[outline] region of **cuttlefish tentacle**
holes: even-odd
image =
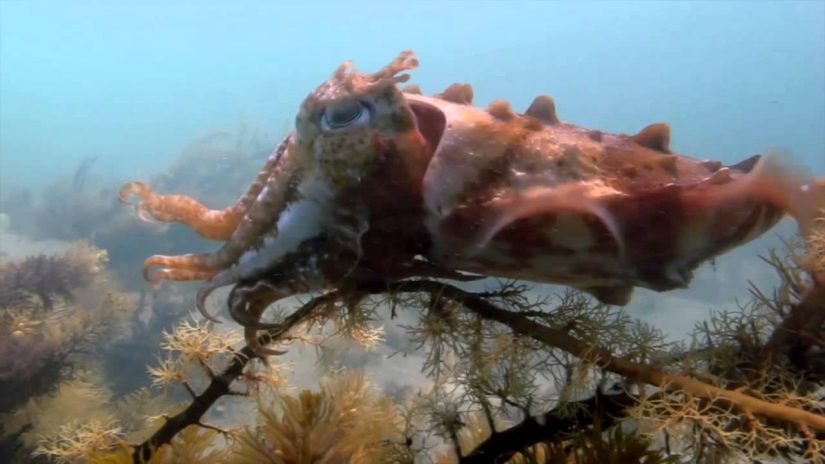
[[[232,267],[244,253],[258,245],[262,237],[268,234],[273,237],[277,235],[277,219],[288,203],[288,192],[294,189],[294,178],[298,178],[295,167],[288,167],[288,161],[281,163],[274,163],[264,186],[247,208],[242,219],[225,243],[218,251],[211,253],[188,254],[176,256],[156,255],[149,257],[144,264],[144,276],[149,280],[155,282],[159,280],[200,280],[213,278],[215,282],[209,281],[204,290],[207,294],[219,286],[228,285],[235,281],[231,274],[215,279],[221,271]],[[161,269],[151,269],[159,265]],[[287,174],[288,169],[293,174]]]
[[[260,245],[263,238],[267,236],[277,239],[279,222],[290,203],[296,199],[290,196],[301,194],[297,191],[303,169],[297,162],[293,162],[294,156],[277,165],[260,193],[248,210],[244,218],[219,250],[211,254],[206,255],[206,263],[208,267],[218,269],[226,269],[235,264],[247,251]]]
[[[220,210],[210,209],[197,200],[187,195],[167,195],[155,193],[145,182],[130,182],[123,186],[118,195],[118,200],[127,204],[131,195],[137,196],[138,200],[135,206],[141,219],[148,221],[147,215],[158,221],[183,223],[204,238],[223,241],[229,238],[264,187],[288,145],[289,137],[286,137],[267,159],[255,180],[249,188],[236,203]]]
[[[259,344],[258,333],[262,330],[269,330],[280,327],[282,324],[261,322],[262,315],[272,303],[292,295],[333,287],[352,272],[352,266],[359,258],[359,251],[346,246],[333,251],[337,239],[331,239],[326,235],[305,241],[295,250],[273,265],[267,273],[266,279],[252,282],[240,280],[242,273],[224,270],[207,283],[209,289],[199,292],[199,300],[214,289],[233,279],[240,281],[231,291],[228,302],[229,313],[236,322],[243,326],[246,342],[255,352],[264,355],[278,355],[284,352],[267,349]],[[319,254],[318,250],[328,250]],[[206,303],[204,299],[200,304]]]
[[[206,309],[206,301],[211,293],[221,287],[253,279],[262,272],[266,272],[268,279],[268,287],[272,289],[271,297],[267,301],[271,302],[289,295],[325,288],[349,276],[357,266],[361,258],[360,240],[366,229],[357,219],[348,226],[342,224],[323,230],[320,222],[325,211],[325,206],[306,200],[301,205],[313,204],[318,206],[304,206],[304,211],[293,205],[290,214],[283,215],[273,227],[284,234],[267,236],[261,248],[247,251],[237,263],[218,272],[210,278],[199,291],[196,298],[196,308],[209,320],[216,320]],[[268,329],[271,325],[259,323],[260,315],[267,306],[257,307],[259,296],[255,304],[249,307],[230,304],[230,313],[235,321],[243,325],[258,329]],[[345,216],[342,209],[335,212]]]
[[[165,280],[182,281],[192,281],[209,279],[214,275],[214,271],[204,271],[189,269],[170,269],[166,268],[152,271],[145,276],[146,280],[152,284],[156,285]]]
[[[199,280],[208,279],[218,271],[208,265],[209,254],[202,253],[200,254],[188,254],[176,256],[160,255],[155,255],[151,256],[144,262],[143,271],[143,275],[146,280],[155,283],[161,280],[175,280],[179,281],[192,280]],[[155,268],[160,266],[160,270]]]
[[[228,302],[229,310],[234,320],[244,327],[244,337],[247,344],[257,355],[284,355],[286,351],[270,349],[262,346],[259,340],[259,331],[275,329],[282,325],[278,323],[264,323],[260,322],[263,312],[274,302],[286,296],[284,292],[278,291],[274,286],[264,282],[258,282],[251,286],[237,285],[230,294]]]
[[[261,322],[261,317],[266,308],[271,304],[285,296],[284,292],[279,292],[274,286],[264,281],[253,283],[252,286],[239,284],[234,287],[231,292],[228,301],[228,308],[231,318],[244,327],[262,330],[266,330],[278,327],[281,324],[275,323],[267,323]]]
[[[282,275],[291,276],[287,286],[293,291],[313,289],[311,282],[325,282],[321,269],[331,263],[332,267],[350,269],[344,266],[353,260],[329,261],[338,255],[329,251],[329,233],[337,234],[345,243],[357,249],[360,245],[360,235],[350,237],[346,233],[346,227],[329,227],[326,222],[336,223],[336,218],[329,215],[343,214],[345,209],[333,210],[326,195],[330,193],[324,182],[303,182],[290,191],[292,196],[288,198],[285,191],[265,196],[269,192],[266,188],[228,244],[216,253],[216,259],[222,259],[230,265],[221,265],[219,271],[207,281],[198,293],[196,301],[198,310],[206,317],[212,318],[205,309],[208,296],[217,288],[254,278],[262,273],[274,276]],[[320,254],[318,250],[328,250]],[[284,188],[280,182],[279,187]]]
[[[235,283],[237,279],[233,274],[230,269],[228,269],[217,273],[209,277],[209,279],[198,291],[196,295],[196,309],[207,319],[214,322],[219,322],[221,321],[206,310],[206,302],[210,294],[221,287]]]

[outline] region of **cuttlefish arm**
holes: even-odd
[[[300,245],[317,234],[327,210],[327,198],[317,198],[306,186],[303,167],[288,155],[282,163],[278,165],[259,195],[227,242],[220,249],[213,253],[193,254],[174,257],[174,267],[167,267],[156,272],[162,272],[162,279],[188,273],[193,269],[211,273],[195,298],[197,309],[210,320],[217,320],[206,311],[206,300],[215,289],[247,279],[252,279],[264,272],[270,272],[272,265],[283,262],[292,262],[295,267],[302,264],[288,259],[288,255]],[[301,279],[294,278],[297,286]],[[311,198],[301,198],[305,195]]]
[[[257,177],[245,193],[234,204],[219,210],[211,209],[189,195],[166,195],[155,192],[146,183],[137,181],[128,183],[121,188],[117,198],[123,203],[129,203],[131,197],[138,197],[135,206],[139,217],[148,222],[152,220],[183,223],[204,238],[222,241],[228,240],[268,181],[288,145],[289,137],[286,137],[270,155],[261,169]],[[165,260],[157,260],[151,265],[165,265]]]
[[[293,295],[336,286],[354,269],[360,257],[356,242],[342,248],[342,243],[322,231],[313,238],[304,240],[299,246],[276,261],[271,263],[265,274],[250,278],[241,278],[238,272],[226,271],[218,275],[228,279],[223,281],[208,284],[198,294],[199,305],[203,304],[203,300],[210,290],[205,288],[211,285],[221,285],[234,279],[237,284],[233,287],[228,300],[228,310],[233,320],[243,326],[246,343],[254,352],[264,355],[279,355],[285,352],[265,348],[258,342],[259,331],[277,328],[282,324],[261,322],[264,311],[274,302]]]
[[[249,204],[243,204],[244,211],[225,243],[220,249],[212,253],[185,254],[176,256],[153,255],[144,262],[144,277],[149,281],[155,283],[164,280],[204,280],[214,278],[219,271],[227,268],[234,264],[248,248],[255,246],[267,229],[271,227],[288,203],[288,192],[294,187],[300,176],[300,168],[284,154],[289,146],[289,136],[270,159],[272,165],[261,188],[251,188],[248,192],[259,191],[256,195],[246,195],[251,198]],[[257,179],[262,179],[266,174],[266,166]]]

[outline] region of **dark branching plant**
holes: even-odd
[[[821,353],[824,347],[825,288],[817,275],[801,271],[792,246],[789,256],[772,253],[763,260],[780,274],[781,283],[772,293],[752,285],[752,299],[731,311],[719,311],[697,326],[691,343],[669,343],[659,330],[634,320],[620,308],[598,304],[575,290],[547,298],[516,282],[499,283],[489,290],[458,286],[444,281],[413,279],[397,282],[357,282],[307,300],[291,313],[279,309],[277,326],[258,335],[259,344],[280,348],[303,342],[322,348],[336,338],[349,337],[369,346],[382,338],[374,323],[404,318],[411,350],[425,355],[423,371],[432,381],[431,387],[411,395],[399,404],[374,392],[365,378],[348,371],[322,383],[318,391],[287,392],[277,357],[262,359],[238,335],[190,320],[165,335],[163,347],[169,353],[148,370],[156,386],[180,387],[190,398],[147,430],[141,440],[126,440],[123,429],[101,428],[96,446],[88,447],[90,430],[69,431],[42,443],[41,452],[68,462],[275,462],[599,463],[730,462],[768,459],[803,462],[823,462],[825,439],[825,380]],[[208,413],[222,400],[237,397],[253,402],[260,416],[256,424],[225,430],[208,421]]]

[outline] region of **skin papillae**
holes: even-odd
[[[413,86],[398,88],[418,62],[412,51],[405,51],[377,73],[360,73],[345,62],[304,100],[299,110],[294,131],[282,140],[240,201],[222,210],[212,210],[189,196],[159,194],[140,181],[125,185],[119,195],[122,202],[136,196],[139,215],[187,225],[200,235],[223,243],[214,253],[148,257],[143,269],[148,280],[205,280],[196,302],[204,316],[207,297],[217,287],[236,285],[228,301],[229,314],[244,327],[250,349],[259,354],[278,353],[259,344],[258,332],[279,325],[261,321],[264,311],[275,301],[298,293],[337,289],[351,282],[396,282],[411,276],[463,280],[486,276],[563,284],[588,292],[605,304],[627,305],[636,286],[662,291],[688,286],[692,271],[701,263],[763,234],[787,214],[796,220],[804,237],[814,232],[825,207],[825,181],[793,168],[778,155],[755,156],[731,166],[674,153],[669,147],[669,126],[654,123],[634,135],[612,134],[559,121],[552,97],[538,96],[524,113],[516,113],[506,101],[495,101],[485,108],[472,105],[472,88],[458,83],[429,98]]]

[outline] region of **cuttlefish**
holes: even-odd
[[[664,291],[687,286],[697,265],[764,234],[786,214],[795,218],[804,236],[818,228],[825,203],[825,182],[790,166],[781,156],[752,156],[732,166],[679,154],[671,150],[668,124],[651,124],[635,134],[613,134],[560,121],[552,97],[539,95],[524,112],[516,112],[505,100],[497,100],[484,107],[474,106],[471,86],[455,83],[439,94],[424,96],[416,86],[400,88],[418,62],[412,51],[405,51],[376,73],[360,73],[347,61],[305,98],[299,109],[294,128],[275,149],[245,194],[233,205],[214,211],[189,196],[158,194],[142,182],[130,182],[119,192],[122,200],[136,194],[139,213],[163,221],[184,223],[203,236],[224,243],[212,253],[149,257],[143,267],[147,280],[204,280],[196,305],[205,314],[206,297],[217,287],[234,285],[228,304],[231,317],[247,328],[247,339],[254,344],[257,330],[272,326],[261,321],[262,313],[271,302],[299,293],[336,288],[356,280],[392,281],[417,276],[457,279],[490,276],[562,284],[588,292],[605,304],[627,305],[635,286]]]

